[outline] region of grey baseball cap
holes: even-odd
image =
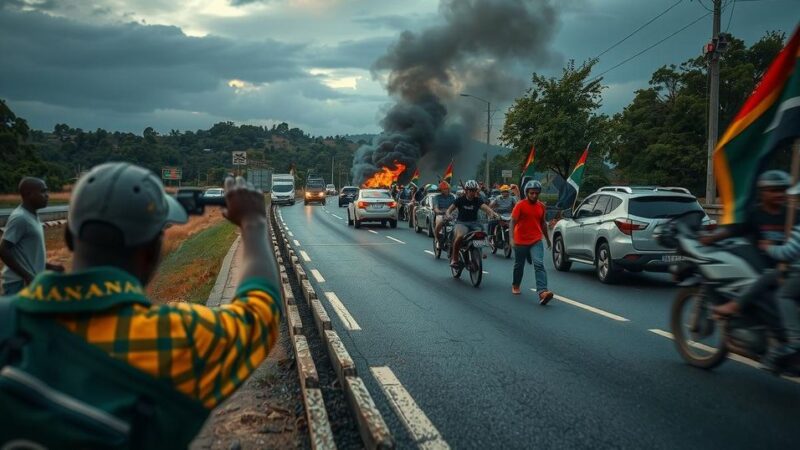
[[[68,226],[73,235],[79,236],[83,225],[90,222],[100,222],[114,226],[122,233],[125,247],[136,246],[153,240],[169,223],[187,223],[188,215],[181,205],[171,196],[167,194],[160,180],[150,170],[128,163],[105,163],[94,167],[86,174],[80,178],[73,191],[68,214]]]

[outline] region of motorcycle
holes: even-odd
[[[434,258],[439,259],[443,251],[449,255],[451,251],[452,245],[454,225],[452,221],[446,217],[444,217],[444,223],[437,236],[434,236],[433,243]],[[442,214],[438,214],[436,216],[445,216]]]
[[[481,284],[483,274],[482,263],[483,257],[482,248],[487,246],[487,234],[483,231],[473,231],[465,234],[458,256],[458,267],[451,267],[451,273],[454,278],[460,278],[463,271],[466,268],[470,274],[470,279],[473,286],[477,288]],[[453,234],[451,231],[449,240],[448,257],[452,258],[452,244]]]
[[[694,211],[675,218],[656,231],[656,239],[663,247],[676,249],[679,260],[670,270],[681,288],[671,307],[670,327],[678,353],[691,366],[706,369],[713,369],[724,362],[730,352],[759,362],[767,355],[771,334],[766,324],[759,316],[754,307],[747,308],[739,315],[728,317],[715,317],[710,308],[741,296],[760,276],[763,270],[760,254],[749,241],[742,239],[730,239],[712,246],[705,246],[698,241],[703,213]],[[777,372],[794,376],[800,374],[800,356],[794,355],[781,362]]]
[[[497,224],[494,228],[494,232],[489,237],[489,242],[492,254],[496,254],[499,249],[501,248],[506,259],[510,258],[512,253],[512,248],[510,244],[509,233],[509,223],[511,218],[510,215],[503,214]]]

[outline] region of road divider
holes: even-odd
[[[429,419],[387,365],[378,367],[371,367],[371,372],[384,392],[391,406],[416,444],[423,449],[449,449],[449,446]]]
[[[299,252],[305,262],[310,262],[311,260],[311,259],[307,253],[305,251],[301,250]]]
[[[361,331],[361,328],[357,322],[334,292],[325,292],[325,296],[329,302],[346,329],[350,331]]]
[[[299,241],[295,239],[294,241],[293,239],[293,244],[297,247],[301,246],[300,245]]]
[[[603,310],[592,306],[587,305],[565,297],[558,295],[554,295],[554,299],[567,304],[571,305],[602,316],[616,321],[623,322],[629,322],[629,319]],[[530,291],[536,292],[535,288]]]

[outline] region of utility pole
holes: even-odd
[[[487,101],[487,120],[486,143],[487,147],[486,148],[485,159],[486,157],[485,176],[485,185],[488,190],[490,188],[489,171],[489,157],[490,141],[491,119],[491,103]]]
[[[331,183],[333,183],[334,179],[334,169],[335,155],[336,154],[332,155],[331,172],[330,184]]]
[[[707,170],[706,197],[706,204],[710,205],[716,203],[716,187],[714,175],[713,158],[714,150],[718,139],[719,87],[719,60],[721,52],[718,51],[720,30],[721,4],[721,0],[713,0],[713,22],[712,43],[713,49],[710,53],[709,66],[710,87],[709,98],[708,131]]]

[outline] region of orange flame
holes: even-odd
[[[382,167],[379,171],[374,174],[362,184],[362,188],[389,188],[399,177],[406,169],[406,165],[396,161],[393,163],[395,167],[393,170],[388,167]]]

